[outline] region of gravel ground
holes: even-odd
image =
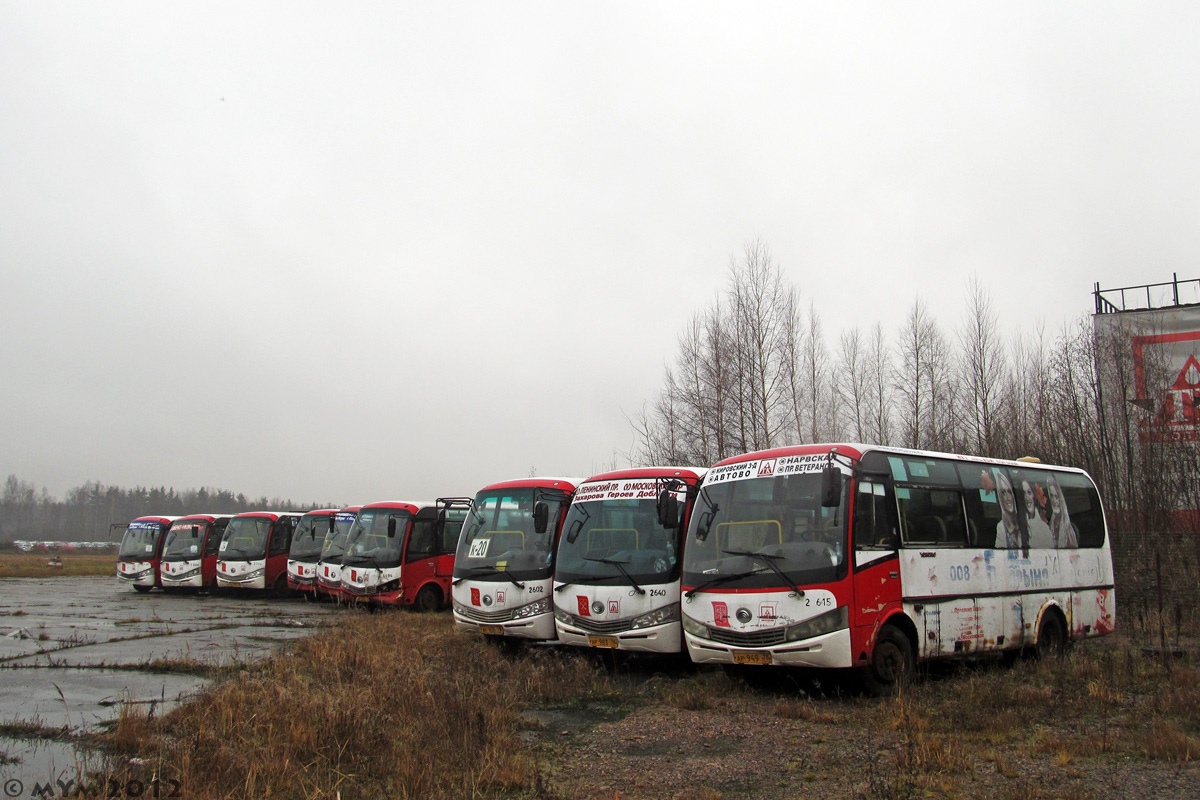
[[[945,743],[935,737],[931,755],[906,741],[903,725],[897,722],[894,702],[860,697],[804,700],[792,689],[729,690],[731,683],[716,675],[708,691],[690,699],[651,681],[638,692],[636,703],[618,708],[598,704],[534,715],[526,737],[541,765],[541,798],[559,800],[594,798],[721,800],[772,798],[1008,798],[1026,800],[1045,798],[1200,798],[1200,764],[1153,761],[1126,751],[1079,755],[1029,745],[1029,741],[1055,733],[1031,729],[1021,742],[989,744],[976,735]],[[931,768],[907,770],[899,766],[909,759],[936,758],[939,751],[956,756]],[[944,682],[944,691],[952,691],[952,682]]]

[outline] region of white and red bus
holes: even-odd
[[[244,589],[285,591],[287,587],[287,562],[292,534],[301,517],[301,513],[256,511],[238,514],[231,519],[220,544],[217,565],[217,586],[223,589]]]
[[[117,576],[120,582],[131,584],[137,592],[149,592],[153,587],[162,587],[160,569],[165,530],[177,517],[171,516],[148,515],[139,517],[127,524],[120,546],[117,561]]]
[[[682,627],[693,662],[856,669],[873,692],[887,692],[912,674],[916,663],[934,658],[1033,648],[1040,654],[1061,652],[1068,641],[1112,632],[1116,618],[1112,562],[1104,513],[1094,481],[1080,469],[854,444],[821,444],[760,451],[723,460],[705,475],[689,525],[683,559]]]
[[[340,566],[347,538],[362,506],[355,505],[340,509],[330,522],[316,567],[316,588],[317,596],[337,600],[348,600],[348,594],[343,589],[340,577]]]
[[[558,640],[562,643],[588,647],[667,654],[681,653],[680,590],[683,536],[705,468],[652,467],[613,471],[590,477],[576,488],[559,542],[555,567],[553,601]]]
[[[339,571],[342,590],[354,601],[379,606],[413,606],[420,611],[436,611],[445,606],[449,595],[449,585],[454,567],[455,549],[469,502],[469,498],[439,498],[436,502],[416,501],[392,501],[373,503],[362,506],[347,537]]]
[[[334,525],[333,520],[339,509],[319,509],[305,513],[300,520],[292,537],[287,564],[287,583],[289,589],[315,599],[317,590],[317,571],[322,549],[329,531]]]
[[[167,532],[161,562],[161,580],[164,590],[181,589],[199,590],[216,588],[216,566],[219,544],[232,515],[194,514],[176,519]]]
[[[571,498],[579,481],[574,478],[533,477],[490,484],[479,491],[473,502],[459,542],[453,581],[453,613],[457,629],[491,636],[550,642],[556,638],[551,595],[555,549]]]

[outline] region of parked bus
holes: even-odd
[[[333,518],[337,515],[339,509],[321,509],[306,512],[300,520],[292,537],[287,564],[287,583],[290,590],[302,593],[312,599],[316,597],[318,564],[323,546],[329,530],[334,526]]]
[[[220,544],[217,565],[217,586],[224,589],[247,589],[284,591],[287,587],[287,561],[292,534],[302,515],[298,513],[257,511],[238,514],[231,519]]]
[[[455,549],[469,502],[469,498],[440,498],[435,502],[388,501],[362,506],[347,537],[340,568],[342,589],[355,601],[380,606],[410,605],[421,611],[437,611],[446,604],[454,565]]]
[[[480,490],[473,502],[458,547],[452,591],[454,621],[459,630],[499,637],[517,637],[528,640],[551,641],[556,638],[551,595],[555,548],[578,478],[534,478],[494,483]]]
[[[324,597],[334,600],[347,600],[349,595],[343,589],[340,576],[340,567],[347,537],[354,524],[361,506],[356,505],[340,509],[330,522],[317,565],[317,580],[316,589],[318,597]]]
[[[888,692],[913,674],[916,663],[940,657],[1032,649],[1041,655],[1060,653],[1068,641],[1110,633],[1116,621],[1113,570],[1104,512],[1093,480],[1080,469],[865,445],[822,444],[761,451],[723,460],[705,475],[688,529],[683,560],[683,628],[693,662],[856,669],[873,693]]]
[[[222,536],[232,517],[228,515],[196,514],[176,519],[167,532],[161,562],[161,582],[165,590],[178,589],[211,590],[216,588],[216,566],[218,551]]]
[[[593,476],[576,488],[558,545],[552,600],[558,640],[570,645],[667,654],[681,653],[680,592],[683,534],[705,469],[658,467],[615,471]]]
[[[117,574],[119,581],[132,585],[135,590],[142,593],[149,592],[153,587],[162,587],[160,569],[164,538],[163,533],[177,517],[169,516],[147,515],[135,519],[126,526],[118,553]]]

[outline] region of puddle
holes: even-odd
[[[591,728],[603,722],[615,721],[623,718],[628,712],[612,707],[601,707],[597,708],[573,708],[529,709],[522,712],[520,717],[527,727],[517,735],[525,743],[530,744],[545,738],[569,736]]]
[[[22,740],[0,737],[0,777],[0,785],[5,797],[66,796],[79,785],[80,776],[101,768],[103,762],[100,755],[69,742],[46,740]],[[43,787],[50,787],[49,794],[42,791]]]

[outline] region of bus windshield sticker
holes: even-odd
[[[491,538],[478,538],[471,543],[468,555],[471,558],[485,558]]]
[[[910,490],[905,487],[896,487],[895,491],[897,499],[904,500],[910,499]]]
[[[907,473],[902,459],[894,456],[889,456],[888,460],[892,471],[892,475],[895,480],[902,481],[907,481]]]
[[[914,461],[910,461],[908,465],[910,471],[913,476],[927,478],[929,477],[929,472],[928,465],[924,463]]]

